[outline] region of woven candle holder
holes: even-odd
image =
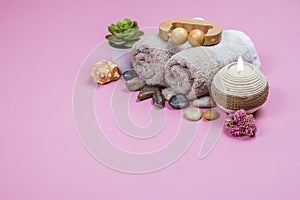
[[[236,76],[232,73],[232,68],[238,64],[236,63],[231,63],[220,70],[214,77],[211,86],[211,93],[217,105],[226,112],[230,113],[240,109],[246,110],[248,114],[252,113],[256,111],[266,102],[269,91],[269,86],[266,78],[263,74],[258,68],[253,65],[248,63],[244,63],[248,70],[244,75]]]

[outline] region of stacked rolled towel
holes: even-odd
[[[217,71],[226,65],[232,62],[236,62],[240,55],[245,61],[253,64],[258,67],[260,67],[260,62],[254,45],[250,38],[244,33],[240,31],[231,30],[227,30],[223,31],[221,43],[211,46],[191,47],[188,42],[183,45],[178,46],[169,41],[161,40],[158,34],[152,35],[142,39],[136,43],[132,48],[131,53],[134,69],[141,78],[145,80],[148,85],[165,85],[171,88],[176,93],[180,93],[186,95],[190,100],[206,94],[209,92],[210,84]]]
[[[188,99],[194,99],[208,93],[212,79],[219,69],[232,62],[236,62],[239,56],[242,56],[243,60],[253,64],[258,67],[260,67],[260,62],[254,45],[249,37],[245,34],[243,32],[231,30],[223,31],[222,40],[218,45],[207,47],[195,47],[186,49],[172,56],[162,68],[166,84],[177,93],[180,93],[186,95]]]
[[[132,61],[134,69],[141,78],[145,80],[147,84],[152,85],[165,85],[164,75],[165,65],[168,60],[175,54],[187,48],[192,47],[188,43],[180,46],[176,45],[171,42],[160,39],[159,35],[155,34],[142,39],[135,43],[131,50]]]

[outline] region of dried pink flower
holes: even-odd
[[[236,113],[228,114],[226,116],[223,128],[223,132],[227,134],[231,135],[234,137],[240,137],[245,136],[254,137],[257,131],[257,128],[255,124],[255,119],[251,113],[251,115],[247,115],[246,111],[242,109],[235,112]]]

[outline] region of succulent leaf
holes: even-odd
[[[132,32],[135,34],[129,36],[129,35],[123,39],[130,40],[132,40],[130,41],[135,40],[139,40],[139,39],[144,33],[141,31]]]
[[[110,32],[111,30],[112,35],[113,34],[120,31],[118,27],[113,24],[111,24],[108,28]]]
[[[127,18],[124,19],[119,21],[114,24],[111,24],[108,28],[108,29],[111,34],[107,35],[106,38],[113,47],[122,48],[131,48],[134,43],[139,40],[142,35],[144,34],[139,28],[138,23]]]
[[[111,41],[111,43],[116,44],[114,45],[119,46],[125,44],[125,41]]]
[[[112,35],[111,33],[110,35],[106,35],[105,37],[108,41]]]
[[[125,44],[126,41],[124,39],[116,37],[116,35],[112,35],[109,39],[110,41],[117,42],[123,42],[123,40]]]
[[[134,28],[138,27],[138,25],[137,21],[133,21],[133,23],[132,27]]]
[[[127,48],[131,48],[133,45],[133,44],[137,42],[137,40],[133,41],[131,41],[124,44],[124,46],[129,47]]]

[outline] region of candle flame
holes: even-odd
[[[240,73],[244,71],[244,66],[242,57],[240,56],[238,59],[237,65],[237,69],[238,73]]]

